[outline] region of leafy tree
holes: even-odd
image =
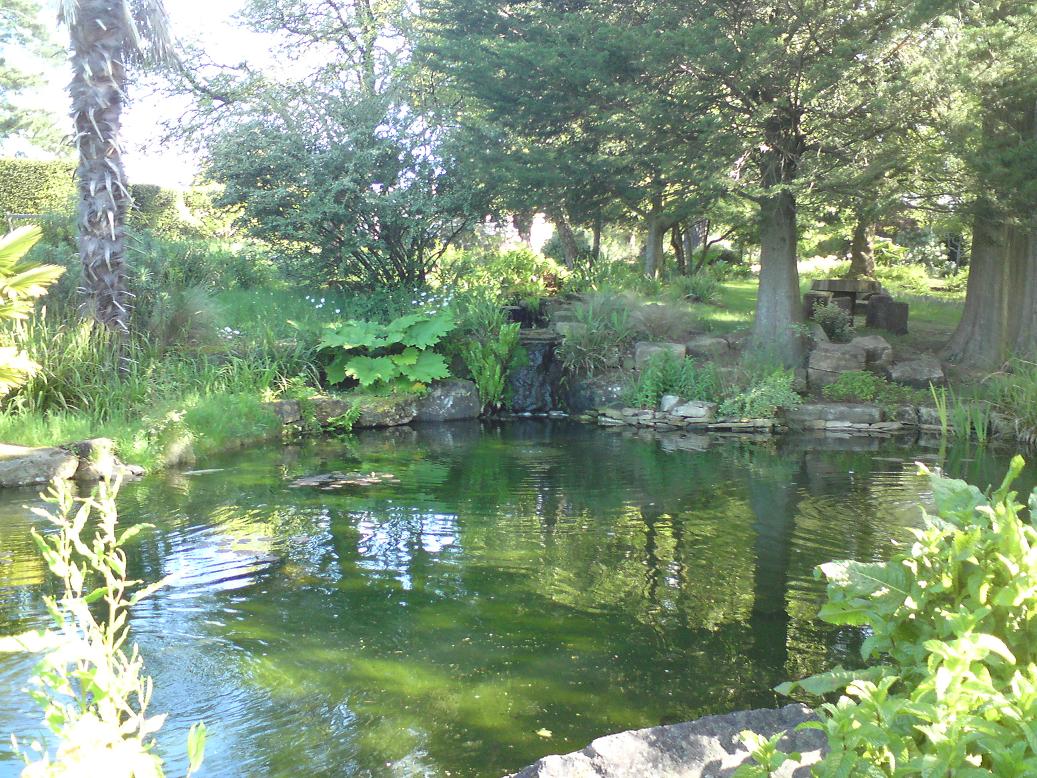
[[[41,85],[43,78],[8,60],[8,52],[17,50],[34,58],[54,59],[59,50],[51,43],[48,32],[40,20],[40,6],[36,0],[6,0],[0,8],[0,140],[13,136],[20,135],[45,148],[55,148],[60,145],[60,134],[51,116],[44,111],[18,105],[18,96]]]
[[[703,146],[709,127],[705,118],[695,132],[671,106],[669,74],[658,68],[659,60],[646,55],[645,28],[651,24],[651,11],[626,3],[574,4],[537,0],[507,3],[505,13],[486,0],[439,0],[430,5],[430,33],[425,47],[431,67],[446,76],[459,106],[459,124],[478,127],[470,139],[475,175],[488,179],[494,187],[526,194],[526,203],[542,208],[559,224],[567,211],[589,221],[614,202],[643,220],[646,230],[645,273],[656,276],[662,264],[665,232],[700,209],[692,200],[692,193],[702,199],[713,180],[700,162],[708,156]]]
[[[420,120],[398,114],[388,101],[377,97],[358,102],[349,97],[311,95],[292,103],[292,110],[273,116],[254,115],[212,143],[208,174],[225,184],[223,203],[242,207],[240,219],[253,233],[288,250],[317,252],[324,282],[397,286],[421,283],[449,245],[468,226],[472,193],[429,149],[434,142],[420,126]]]
[[[952,80],[956,108],[942,128],[949,143],[943,150],[950,157],[959,159],[964,166],[966,190],[972,194],[966,203],[973,220],[970,271],[963,317],[946,350],[951,359],[973,367],[997,368],[1012,351],[1025,355],[1037,354],[1037,226],[1034,221],[1034,204],[1037,200],[1037,35],[1037,3],[1008,1],[968,6],[968,13],[948,36],[947,77]]]
[[[83,281],[93,315],[99,322],[122,334],[128,333],[131,302],[127,287],[127,266],[125,252],[125,223],[131,200],[123,167],[120,136],[122,110],[125,103],[129,69],[132,65],[173,61],[173,57],[165,10],[160,0],[61,0],[61,17],[70,32],[73,78],[69,86],[75,127],[75,142],[79,158],[77,173],[79,196],[79,249],[84,271]]]

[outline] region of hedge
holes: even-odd
[[[226,235],[232,233],[233,212],[213,205],[213,187],[193,188],[183,192],[150,184],[131,184],[129,189],[135,203],[128,219],[130,226],[149,229],[157,233],[176,237],[191,233]],[[76,189],[73,163],[58,161],[40,161],[20,159],[0,159],[0,232],[7,230],[2,218],[8,213],[27,214],[71,214],[74,208]],[[185,219],[188,209],[193,218]]]
[[[39,214],[70,211],[74,202],[75,186],[73,175],[75,167],[72,163],[57,161],[40,161],[20,159],[0,159],[0,218],[8,213]]]

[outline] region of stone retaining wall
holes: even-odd
[[[907,405],[888,410],[873,404],[839,403],[807,403],[771,419],[724,419],[715,417],[715,406],[708,403],[687,403],[673,406],[666,410],[652,410],[624,407],[608,407],[586,412],[579,420],[609,427],[638,427],[662,430],[682,430],[729,433],[778,434],[791,431],[829,434],[885,437],[904,434],[942,434],[942,428],[934,408]],[[1003,415],[992,414],[990,435],[994,439],[1020,442],[1030,446],[1037,444],[1037,431]],[[666,407],[665,399],[660,407]]]

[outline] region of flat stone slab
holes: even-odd
[[[74,476],[79,467],[80,461],[76,454],[61,448],[51,447],[27,447],[5,444],[0,444],[0,488],[15,487],[47,483],[54,479],[68,480]]]
[[[688,340],[685,344],[687,355],[703,359],[713,359],[730,354],[731,346],[725,338],[716,336],[704,335],[699,335]]]
[[[869,404],[843,403],[808,403],[785,411],[785,420],[790,424],[802,424],[815,421],[836,422],[844,422],[854,424],[875,424],[884,420],[880,406]]]
[[[740,765],[750,762],[749,753],[738,737],[743,730],[751,730],[766,737],[782,732],[787,733],[778,747],[786,753],[799,752],[802,758],[796,763],[788,762],[770,775],[780,778],[808,778],[811,765],[821,759],[825,745],[824,734],[817,730],[794,731],[797,725],[814,717],[810,709],[794,703],[778,710],[753,710],[706,717],[694,721],[625,732],[596,739],[583,750],[564,755],[548,756],[514,774],[513,778],[672,778],[728,778]]]
[[[895,363],[889,368],[888,377],[893,382],[921,389],[928,389],[930,384],[938,386],[946,384],[946,378],[940,361],[934,357],[924,356],[919,358]]]

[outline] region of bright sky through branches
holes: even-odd
[[[174,101],[139,87],[131,92],[131,102],[123,114],[126,169],[132,182],[182,186],[189,184],[197,171],[197,161],[181,148],[163,147],[161,143],[161,122],[176,118],[186,106],[186,101]],[[244,0],[166,0],[165,5],[171,19],[172,30],[177,38],[201,46],[214,61],[230,66],[246,60],[260,64],[266,55],[268,40],[239,26],[234,17],[244,4]],[[53,112],[63,127],[68,122],[67,115],[69,69],[67,62],[62,62],[46,71],[46,86],[28,98],[27,102]],[[67,46],[68,34],[66,28],[58,26],[55,7],[47,7],[44,20],[54,31],[54,39],[59,45]]]

